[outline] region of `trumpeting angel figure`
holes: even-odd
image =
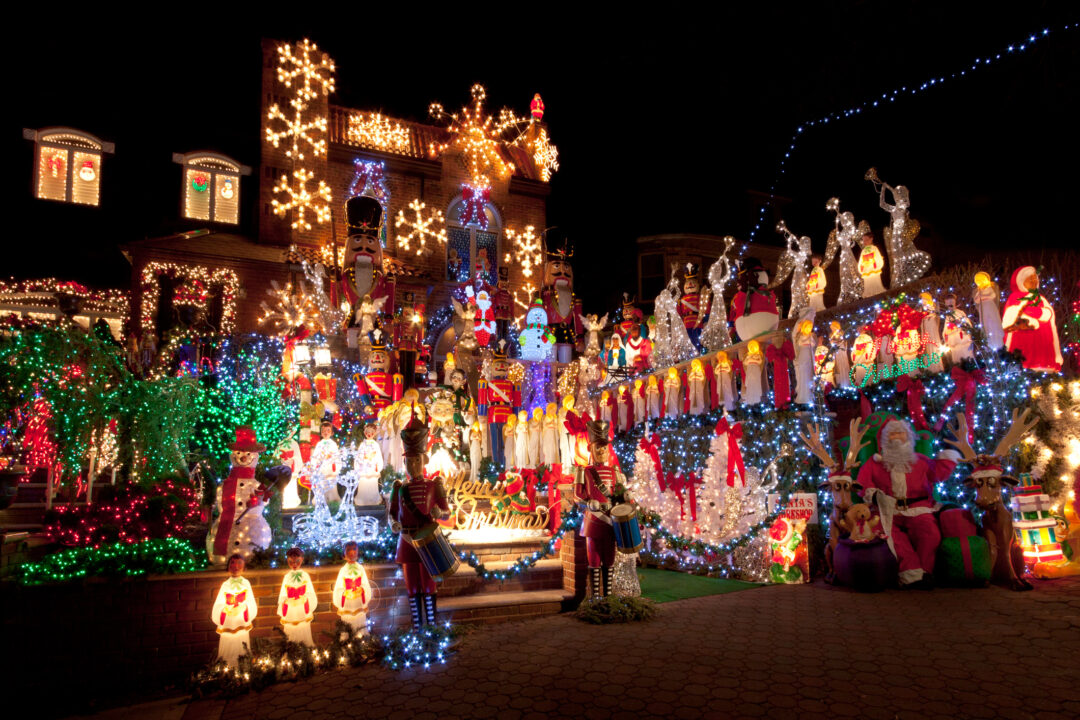
[[[586,333],[587,343],[586,341],[585,356],[590,358],[598,356],[601,351],[599,339],[599,335],[608,326],[608,314],[603,315],[599,320],[595,314],[585,315],[580,315],[581,320]]]
[[[839,212],[839,198],[833,197],[827,202],[826,209],[835,213],[835,228],[829,233],[823,268],[828,268],[839,253],[839,270],[841,287],[837,305],[841,305],[861,299],[863,288],[863,282],[858,270],[858,265],[852,249],[858,239],[858,230],[852,212]]]
[[[811,252],[811,239],[807,236],[798,237],[788,229],[785,222],[781,219],[775,230],[786,238],[787,248],[779,257],[777,272],[768,289],[779,287],[790,275],[791,279],[791,304],[787,318],[799,318],[808,307],[809,299],[807,289],[807,268]]]
[[[713,296],[713,301],[707,322],[701,334],[701,343],[710,350],[714,351],[731,345],[731,338],[727,319],[726,304],[724,300],[724,289],[726,285],[733,277],[733,265],[728,255],[735,243],[735,238],[731,236],[724,236],[725,249],[721,255],[710,267],[708,274],[708,280]]]
[[[891,278],[890,287],[894,289],[911,282],[923,276],[930,267],[931,259],[929,254],[916,248],[913,239],[919,235],[920,223],[909,216],[910,199],[908,189],[902,185],[894,188],[878,178],[876,168],[871,167],[866,173],[865,179],[871,182],[879,195],[879,206],[890,214],[891,222],[883,231],[883,238],[889,260]],[[888,202],[887,194],[892,196],[893,202]]]

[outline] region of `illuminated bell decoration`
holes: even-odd
[[[324,345],[315,348],[314,355],[315,367],[327,367],[331,365],[331,352],[329,346]],[[294,362],[297,362],[294,356]],[[298,349],[301,346],[297,346]]]
[[[209,178],[205,175],[195,175],[192,180],[192,188],[198,192],[205,192],[209,186]]]
[[[79,172],[80,179],[89,182],[95,180],[97,176],[92,160],[85,160]]]
[[[311,356],[310,347],[305,343],[297,343],[293,349],[293,362],[297,365],[304,365],[311,362]]]

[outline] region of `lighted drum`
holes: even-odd
[[[450,543],[442,533],[441,528],[438,524],[433,522],[421,528],[409,538],[411,543],[419,555],[425,568],[434,580],[440,582],[454,573],[460,564],[458,557]]]
[[[627,554],[635,553],[641,550],[643,545],[636,507],[625,503],[614,506],[611,511],[611,516],[614,532],[617,551]]]

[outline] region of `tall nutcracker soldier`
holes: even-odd
[[[417,354],[421,348],[423,341],[425,305],[417,301],[413,292],[405,292],[400,316],[397,320],[397,336],[396,340],[398,360],[398,369],[403,378],[405,389],[416,387],[416,366]]]
[[[508,340],[508,331],[513,318],[513,298],[508,288],[508,281],[501,276],[506,268],[499,268],[500,278],[493,296],[493,306],[498,338]]]
[[[490,435],[490,455],[496,462],[504,457],[503,438],[503,427],[509,415],[517,413],[521,405],[521,397],[520,386],[516,385],[508,378],[509,366],[506,354],[506,341],[500,340],[495,349],[487,377],[481,378],[478,389],[478,408],[480,417],[486,420]]]
[[[541,298],[544,308],[548,315],[548,324],[555,337],[556,360],[561,363],[570,363],[574,346],[583,346],[584,326],[581,319],[582,311],[581,301],[574,296],[573,289],[573,270],[569,261],[574,252],[564,244],[563,248],[548,251],[544,274],[544,286],[541,292]]]
[[[679,301],[677,310],[683,321],[688,334],[695,346],[700,348],[700,337],[709,308],[709,297],[700,293],[700,285],[699,270],[689,263],[684,274],[683,294]]]
[[[386,298],[381,311],[390,316],[394,312],[396,281],[383,272],[383,259],[380,234],[383,218],[383,209],[377,199],[367,196],[351,197],[346,203],[347,229],[348,234],[344,261],[345,267],[342,279],[342,292],[354,309],[359,309],[362,299],[369,295],[372,301]]]
[[[585,415],[589,444],[590,464],[584,468],[575,483],[575,500],[587,505],[581,532],[585,538],[590,576],[590,595],[595,598],[605,597],[611,593],[612,577],[616,548],[611,512],[614,505],[633,501],[625,485],[625,478],[621,472],[611,465],[611,449],[609,435],[609,422],[601,420],[593,421]]]
[[[404,448],[406,478],[395,482],[392,490],[389,507],[391,527],[399,536],[395,561],[401,566],[406,585],[413,624],[416,629],[436,622],[436,584],[423,563],[412,542],[412,537],[420,530],[435,525],[435,518],[449,512],[448,502],[438,474],[426,475],[424,469],[427,462],[428,426],[414,413],[409,424],[400,432]]]
[[[370,369],[366,375],[355,374],[353,378],[357,386],[357,392],[363,399],[365,411],[364,420],[375,420],[379,411],[402,398],[403,390],[403,375],[389,373],[390,364],[389,355],[386,349],[383,333],[379,328],[372,332],[372,344],[369,359]]]

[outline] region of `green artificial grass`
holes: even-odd
[[[639,567],[638,572],[643,596],[659,603],[717,594],[721,594],[756,588],[762,584],[735,580],[713,578],[672,571]]]

